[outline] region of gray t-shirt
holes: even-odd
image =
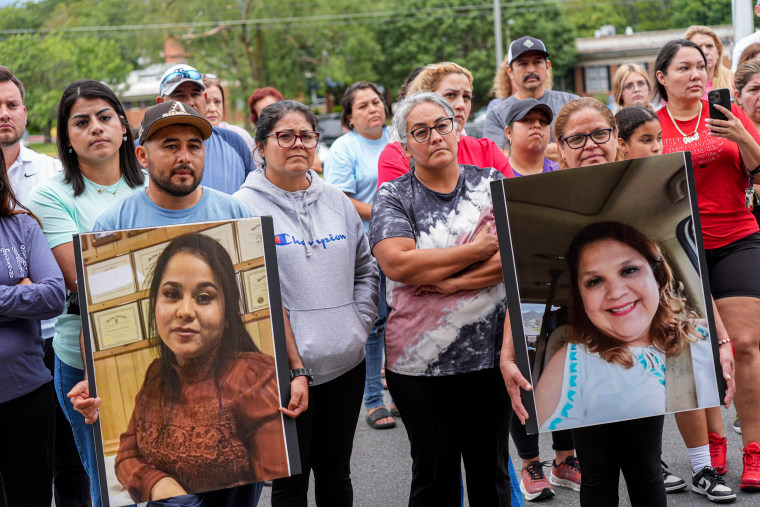
[[[507,125],[506,120],[509,110],[514,102],[518,100],[515,95],[503,100],[503,101],[495,107],[489,110],[486,116],[484,131],[484,135],[495,142],[499,148],[509,148],[509,143],[504,132]],[[555,117],[564,105],[571,100],[579,98],[578,96],[570,93],[552,90],[546,90],[544,95],[536,100],[540,102],[548,105],[551,109]],[[555,141],[553,128],[554,121],[551,122],[551,142]]]

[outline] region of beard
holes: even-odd
[[[199,186],[203,171],[201,170],[199,174],[191,167],[186,165],[177,166],[172,169],[166,178],[161,178],[148,159],[148,171],[151,184],[157,187],[167,194],[178,197],[183,197],[189,195]],[[188,170],[192,172],[187,177],[185,183],[175,183],[170,179],[175,170]]]
[[[23,128],[19,131],[14,129],[14,133],[0,134],[0,147],[4,148],[8,148],[13,146],[19,142],[22,138],[24,134],[24,130]]]

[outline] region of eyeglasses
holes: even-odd
[[[610,139],[613,128],[606,128],[594,131],[588,134],[580,134],[567,137],[560,137],[560,140],[566,143],[571,149],[582,149],[586,144],[589,137],[596,145],[607,143]]]
[[[638,81],[632,82],[627,83],[624,87],[625,90],[633,90],[637,88],[644,89],[648,89],[649,87],[646,81],[642,80]]]
[[[423,143],[429,140],[432,134],[432,131],[435,130],[441,135],[449,134],[453,130],[454,120],[453,118],[446,118],[439,121],[432,127],[420,127],[406,133],[407,136],[411,134],[414,140],[419,143]]]
[[[283,131],[279,131],[269,134],[267,137],[275,136],[278,144],[282,148],[290,148],[295,146],[296,140],[300,139],[304,148],[308,149],[312,149],[317,146],[320,135],[320,133],[311,131],[312,132],[305,132],[299,135],[292,132]]]
[[[186,78],[193,80],[201,80],[203,76],[201,73],[194,69],[176,69],[165,77],[161,82],[161,86],[174,83]]]

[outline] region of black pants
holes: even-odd
[[[82,464],[74,439],[71,427],[61,410],[56,396],[54,396],[55,412],[55,439],[54,462],[54,497],[56,507],[88,507],[92,504],[90,495],[89,478]],[[52,338],[44,340],[44,363],[53,375],[54,369],[54,354],[52,346]]]
[[[510,432],[518,452],[519,457],[525,460],[540,456],[539,441],[538,435],[528,435],[525,427],[516,416],[513,415],[510,424]],[[570,451],[574,449],[574,445],[571,434],[569,430],[552,431],[552,438],[553,442],[552,449],[556,451]]]
[[[627,487],[632,507],[665,507],[667,504],[660,462],[664,416],[655,416],[647,418],[580,428],[571,430],[576,450],[582,469],[582,480],[580,496],[581,507],[618,506],[618,488],[620,472],[622,471]]]
[[[386,369],[386,378],[390,392],[402,416],[411,446],[412,476],[409,506],[460,507],[460,462],[464,462],[469,503],[474,506],[502,506],[510,504],[509,476],[507,472],[508,448],[508,423],[511,410],[503,380],[498,367],[488,370],[454,375],[435,377],[400,375]]]
[[[54,390],[52,381],[30,393],[0,404],[0,474],[4,489],[5,502],[8,507],[50,507],[52,500],[53,459],[54,439]]]
[[[296,424],[302,470],[301,474],[273,481],[272,507],[306,507],[310,471],[314,471],[315,485],[315,497],[317,505],[325,507],[350,507],[353,503],[353,492],[350,474],[350,462],[353,446],[353,441],[363,396],[366,368],[364,362],[337,378],[320,385],[310,387],[308,409],[296,418]]]

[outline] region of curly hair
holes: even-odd
[[[655,242],[633,227],[619,222],[605,221],[588,224],[574,236],[566,255],[570,273],[571,299],[568,318],[568,329],[565,335],[566,342],[581,344],[610,363],[617,363],[627,367],[633,366],[633,356],[626,344],[601,332],[591,321],[586,313],[579,286],[579,262],[584,249],[591,244],[603,240],[614,240],[631,247],[644,257],[651,268],[659,289],[659,304],[652,321],[649,333],[653,346],[670,357],[679,355],[684,349],[698,334],[693,322],[699,316],[689,308],[685,299],[676,288],[671,268],[663,256],[659,247]]]
[[[469,70],[453,62],[442,62],[428,65],[427,65],[409,86],[406,92],[408,97],[420,91],[427,92],[434,92],[444,77],[450,74],[462,74],[467,77],[471,87],[473,83],[473,77]]]

